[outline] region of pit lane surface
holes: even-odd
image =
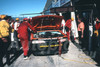
[[[98,67],[94,64],[96,64],[96,62],[92,60],[89,56],[87,56],[81,51],[79,51],[79,50],[74,44],[70,42],[69,50],[68,53],[62,54],[61,56],[57,55],[53,55],[41,56],[37,56],[32,54],[30,55],[30,59],[28,60],[24,60],[23,58],[23,54],[20,55],[10,66],[6,65],[4,66],[7,67]]]

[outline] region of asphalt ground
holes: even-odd
[[[61,56],[59,55],[43,55],[45,56],[41,55],[36,55],[32,54],[30,55],[30,59],[26,60],[23,59],[23,54],[21,50],[19,54],[19,51],[18,54],[15,55],[18,55],[18,56],[11,60],[15,60],[13,61],[12,62],[9,66],[7,65],[3,66],[6,67],[99,67],[95,65],[98,64],[90,57],[86,55],[83,51],[79,50],[79,48],[78,48],[71,42],[70,41],[69,50],[67,53],[61,54]],[[11,56],[11,57],[14,56],[12,53]],[[5,63],[5,60],[4,61]]]

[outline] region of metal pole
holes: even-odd
[[[93,10],[91,10],[90,18],[89,25],[89,51],[91,51],[92,45],[92,41],[93,29],[92,18],[93,20]]]

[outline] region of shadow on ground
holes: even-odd
[[[29,53],[29,57],[32,53],[34,56],[49,56],[56,55],[60,55],[58,50],[57,50],[53,51],[55,50],[51,51],[52,50],[46,51],[47,50],[41,51],[31,51],[30,49]],[[69,51],[61,51],[61,54],[64,54],[68,52]]]
[[[84,52],[87,56],[89,56],[96,62],[97,62],[96,66],[99,67],[100,67],[100,48],[98,48],[94,51],[90,51],[85,48],[82,48],[79,44],[74,41],[71,42],[79,49],[79,50]]]
[[[16,59],[24,52],[21,50],[17,51],[16,49],[11,49],[13,50],[8,51],[8,56],[3,57],[6,58],[6,62],[2,64],[4,65],[2,66],[5,66],[7,63],[8,67],[10,65],[15,61],[16,61]],[[8,57],[8,58],[7,59],[7,57]]]

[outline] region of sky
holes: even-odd
[[[20,13],[21,14],[33,13],[37,13],[42,12],[45,6],[47,0],[0,0],[0,15],[3,14],[8,15],[14,17],[21,17]],[[35,15],[27,15],[32,17],[33,16],[37,16]],[[26,17],[26,16],[25,15],[25,17]]]

